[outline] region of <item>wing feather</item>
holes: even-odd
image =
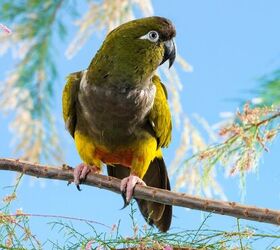
[[[149,114],[149,121],[152,126],[158,140],[158,147],[167,147],[169,144],[171,139],[172,123],[170,110],[167,99],[167,92],[165,87],[163,83],[161,83],[160,79],[158,76],[154,76],[152,80],[156,87],[156,94],[153,106]]]
[[[73,138],[74,138],[75,129],[77,120],[76,107],[76,106],[78,95],[82,74],[82,72],[71,73],[67,78],[67,81],[63,91],[62,100],[63,116],[65,124],[66,129],[67,129]]]

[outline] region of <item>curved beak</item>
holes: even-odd
[[[175,43],[173,39],[169,40],[164,42],[164,54],[162,62],[161,61],[160,65],[162,64],[169,59],[169,69],[172,66],[175,60],[176,56],[176,47]]]

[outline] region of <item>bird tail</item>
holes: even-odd
[[[144,200],[136,199],[141,213],[147,222],[151,225],[155,225],[160,231],[165,232],[170,228],[171,221],[172,217],[172,206]],[[149,186],[164,189],[170,190],[170,184],[165,164],[163,158],[155,158],[151,163],[143,179],[144,182]],[[130,169],[126,167],[119,165],[114,166],[107,166],[108,175],[121,179],[122,179],[130,175]]]

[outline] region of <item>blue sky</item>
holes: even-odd
[[[191,63],[194,68],[193,73],[186,73],[179,71],[184,87],[181,96],[185,113],[190,114],[197,113],[204,117],[211,123],[219,121],[219,112],[224,111],[235,111],[241,100],[253,98],[249,92],[258,86],[258,78],[280,66],[279,57],[280,50],[279,15],[280,1],[275,1],[236,1],[164,1],[154,0],[153,4],[156,15],[167,17],[173,21],[177,30],[176,42],[179,53]],[[82,192],[78,192],[74,186],[67,187],[66,183],[47,180],[41,182],[26,176],[20,187],[15,208],[21,208],[26,212],[33,213],[62,215],[85,218],[101,222],[110,225],[117,223],[120,218],[123,225],[122,230],[124,234],[131,234],[131,230],[125,226],[129,220],[129,209],[121,210],[122,200],[118,195],[94,188],[84,186]],[[54,112],[56,117],[65,154],[65,162],[73,166],[77,165],[80,161],[71,138],[64,129],[61,113],[60,97],[65,78],[69,73],[86,68],[104,38],[100,36],[93,36],[86,45],[70,62],[64,56],[65,47],[75,34],[75,28],[69,23],[69,34],[65,42],[56,42],[58,54],[56,59],[58,70],[60,74],[57,84],[56,102]],[[249,175],[247,179],[247,190],[245,203],[275,209],[279,208],[280,191],[279,186],[280,173],[278,155],[280,144],[279,139],[271,147],[270,152],[265,154],[261,161],[258,173]],[[199,227],[203,215],[198,211],[193,211],[175,207],[172,228],[195,229]],[[10,144],[11,136],[8,126],[11,116],[4,116],[0,113],[0,129],[1,133],[0,150],[0,157],[14,157]],[[218,171],[218,177],[229,200],[240,201],[240,191],[238,185],[238,178],[226,178],[221,167]],[[228,230],[236,227],[236,220],[225,216],[213,215],[207,222],[208,228]],[[50,228],[46,223],[47,219],[32,218],[33,231],[45,239]],[[10,53],[0,58],[0,79],[4,78],[4,72],[12,68],[13,60]],[[165,152],[166,163],[170,163],[179,140],[179,131],[174,131],[172,145]],[[0,188],[11,184],[15,174],[0,172]],[[260,223],[250,223],[242,220],[241,225],[252,225],[264,230],[275,230],[278,228]],[[0,189],[0,197],[7,193],[7,189]],[[138,224],[143,224],[143,219],[137,215]],[[260,250],[263,245],[258,245]],[[53,238],[58,237],[54,233]]]

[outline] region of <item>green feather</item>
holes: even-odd
[[[167,20],[159,17],[151,17],[149,18],[138,19],[124,24],[109,33],[106,38],[101,47],[93,59],[88,69],[88,78],[92,83],[102,85],[106,84],[108,85],[112,84],[127,83],[131,85],[136,85],[143,84],[143,81],[151,77],[161,62],[164,54],[164,48],[163,39],[155,43],[145,40],[139,38],[152,30],[158,31],[163,37],[169,36],[165,34],[169,28],[174,32],[173,26],[170,28],[170,25]],[[105,81],[103,80],[109,77],[111,81]]]
[[[63,115],[65,125],[70,134],[74,137],[74,135],[76,124],[76,118],[77,120],[76,113],[76,105],[81,78],[82,72],[71,73],[67,78],[67,81],[63,91],[62,99]]]

